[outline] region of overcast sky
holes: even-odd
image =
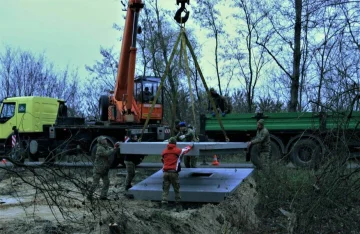
[[[114,22],[122,25],[125,12],[122,12],[123,7],[119,0],[0,0],[0,51],[6,45],[24,50],[29,50],[37,54],[44,52],[48,59],[52,62],[57,65],[59,69],[63,68],[68,64],[73,68],[78,67],[79,71],[82,76],[86,75],[84,65],[91,65],[96,60],[101,58],[99,51],[100,46],[109,47],[114,46],[120,53],[121,43],[117,40],[122,34],[112,28]],[[159,0],[164,7],[175,12],[178,8],[175,0]]]

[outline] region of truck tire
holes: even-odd
[[[250,161],[257,167],[261,167],[261,164],[259,156],[259,149],[258,144],[254,144],[256,145],[252,145],[249,151],[250,151]]]
[[[279,146],[278,145],[278,144],[273,141],[271,141],[271,145],[270,160],[273,161],[278,161],[282,159],[282,153]]]
[[[313,168],[318,162],[321,157],[321,149],[320,147],[314,140],[310,139],[299,139],[294,145],[291,150],[291,160],[294,165],[300,167],[306,167]]]
[[[107,121],[108,119],[108,112],[109,104],[109,100],[108,96],[104,95],[102,95],[101,97],[100,95],[99,104],[99,112],[100,120],[103,121]]]

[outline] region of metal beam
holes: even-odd
[[[243,151],[247,146],[247,142],[178,142],[176,147],[183,148],[189,145],[194,144],[193,149],[186,154],[189,156],[198,156],[219,154],[230,153],[239,153]],[[125,143],[120,143],[120,154],[136,154],[153,155],[160,154],[166,147],[168,143],[166,142],[129,142]]]

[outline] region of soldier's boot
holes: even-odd
[[[183,211],[183,208],[181,204],[180,203],[176,203],[176,207],[175,205],[176,209],[176,211],[179,212]]]

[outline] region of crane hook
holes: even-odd
[[[181,6],[177,11],[174,17],[175,20],[180,24],[184,24],[188,20],[190,12],[185,8],[185,3],[189,4],[189,0],[177,0],[177,4],[178,6],[180,2],[181,4]],[[185,12],[185,16],[183,17],[181,16],[182,12]]]

